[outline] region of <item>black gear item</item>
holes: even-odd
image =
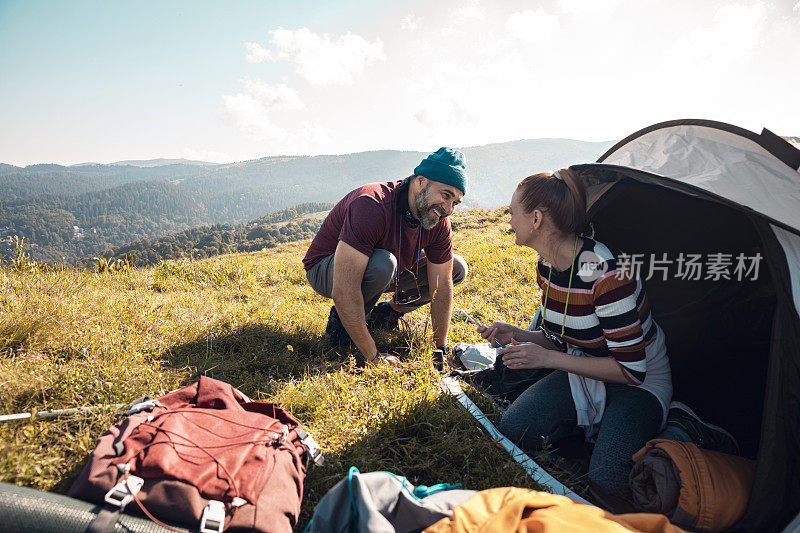
[[[373,308],[366,321],[367,325],[370,330],[380,329],[390,331],[395,330],[399,328],[399,319],[405,314],[394,310],[387,300],[378,304]]]

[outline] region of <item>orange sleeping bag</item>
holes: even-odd
[[[630,484],[634,500],[640,508],[650,512],[661,512],[669,516],[673,523],[703,531],[721,531],[732,527],[742,516],[746,508],[754,475],[755,463],[748,459],[698,447],[694,444],[654,438],[633,456],[634,466],[630,475]]]
[[[452,517],[442,519],[426,529],[424,533],[512,532],[540,532],[565,533],[590,531],[599,533],[608,532],[649,532],[670,533],[684,531],[673,524],[663,515],[641,513],[615,515],[596,507],[575,502],[568,497],[513,487],[506,487],[484,490],[454,508]]]

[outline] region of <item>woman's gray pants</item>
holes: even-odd
[[[628,476],[633,464],[631,457],[657,434],[662,420],[662,407],[655,395],[646,390],[625,384],[605,383],[607,395],[606,406],[589,465],[588,479],[595,489],[630,500],[630,490],[628,486]],[[562,438],[580,430],[577,425],[577,416],[566,371],[555,370],[531,386],[516,399],[502,416],[499,426],[500,431],[527,452],[534,453],[542,449],[543,440],[555,444]]]

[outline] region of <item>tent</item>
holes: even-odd
[[[800,150],[766,129],[759,135],[732,125],[705,120],[678,120],[652,125],[623,139],[592,164],[573,166],[587,181],[588,210],[597,239],[629,254],[631,265],[638,265],[657,321],[665,331],[674,380],[674,397],[692,406],[705,419],[726,428],[739,440],[743,455],[758,461],[751,497],[741,527],[746,531],[781,530],[800,512],[800,171]]]

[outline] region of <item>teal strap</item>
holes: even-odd
[[[357,533],[358,529],[358,508],[355,499],[353,488],[353,480],[354,474],[359,474],[360,472],[356,467],[352,466],[348,472],[348,485],[351,505],[351,509],[353,516],[352,518],[350,531],[353,533]]]
[[[420,498],[424,498],[433,494],[443,491],[457,489],[459,489],[463,486],[459,483],[455,484],[441,483],[430,487],[424,485],[420,485],[415,488],[413,492],[416,497]]]
[[[403,476],[398,476],[392,472],[384,471],[376,471],[376,473],[381,473],[386,474],[392,477],[401,483],[401,489],[405,489],[410,495],[416,499],[421,499],[421,496],[419,496],[407,486],[409,481]]]
[[[391,476],[401,483],[401,488],[406,490],[410,495],[416,499],[421,499],[440,491],[456,489],[459,489],[463,486],[459,483],[456,484],[442,483],[429,487],[422,485],[417,486],[413,491],[409,487],[407,478],[395,474],[387,471],[379,471],[376,473],[383,473]]]

